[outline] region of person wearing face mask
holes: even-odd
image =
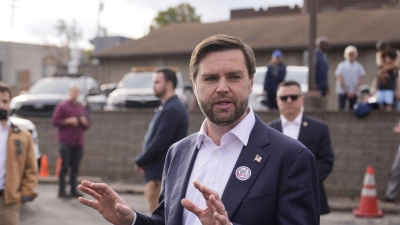
[[[37,178],[38,174],[37,167],[37,163],[34,152],[34,144],[30,133],[22,129],[21,129],[9,121],[10,103],[12,95],[10,88],[5,84],[0,82],[0,225],[17,225],[18,223],[19,211],[22,204],[32,200],[37,197],[37,193],[34,190],[37,184]]]

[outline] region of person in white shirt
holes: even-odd
[[[346,101],[349,101],[348,108],[349,110],[353,110],[354,105],[357,100],[357,93],[359,88],[363,83],[363,79],[366,74],[364,67],[355,59],[358,57],[358,52],[356,46],[349,46],[345,48],[344,55],[345,60],[338,64],[335,73],[336,78],[337,76],[336,89],[336,93],[338,94],[339,106],[339,110],[344,110],[345,108]]]
[[[320,203],[320,214],[326,214],[330,212],[323,182],[329,175],[333,169],[334,157],[330,139],[329,129],[326,123],[304,115],[302,110],[304,106],[304,97],[302,93],[300,84],[294,81],[284,81],[279,85],[277,93],[277,101],[279,110],[281,114],[279,119],[268,123],[269,126],[288,136],[301,142],[314,154],[318,165],[319,177]]]
[[[199,132],[191,135],[172,145],[167,154],[163,173],[161,193],[159,199],[160,203],[150,217],[130,209],[127,203],[107,185],[83,181],[79,187],[80,190],[92,196],[95,200],[79,198],[80,203],[96,209],[108,222],[119,225],[193,225],[270,224],[293,224],[314,225],[319,224],[319,197],[317,168],[315,159],[311,152],[297,141],[267,127],[248,105],[248,98],[252,91],[255,69],[255,60],[253,50],[237,37],[222,35],[216,35],[203,40],[193,51],[190,63],[190,73],[196,97],[201,110],[206,117]]]

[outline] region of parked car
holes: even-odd
[[[144,72],[130,72],[125,75],[118,84],[115,90],[108,95],[107,102],[105,108],[106,111],[111,111],[127,109],[132,108],[156,108],[161,104],[159,99],[155,96],[153,92],[152,83],[153,71],[146,71]],[[185,88],[182,76],[180,72],[177,72],[178,83],[175,92],[183,104],[186,106],[189,104],[189,95],[191,91],[191,87]]]
[[[27,92],[22,92],[20,95],[13,98],[10,105],[12,115],[16,115],[24,117],[51,117],[55,107],[59,102],[67,100],[69,97],[69,88],[73,85],[77,86],[80,90],[79,102],[86,106],[92,110],[100,110],[105,106],[106,98],[101,92],[97,81],[91,77],[81,74],[72,75],[71,73],[66,75],[61,75],[43,78],[34,83]]]
[[[15,117],[10,117],[10,119],[11,123],[12,123],[20,128],[25,130],[31,133],[32,135],[33,140],[34,144],[34,150],[35,156],[38,161],[38,165],[40,165],[40,162],[41,154],[39,150],[39,144],[38,133],[36,127],[33,123],[32,121],[26,119]]]
[[[261,102],[265,101],[265,97],[263,94],[264,85],[265,77],[267,71],[267,67],[265,66],[263,67],[257,67],[256,72],[254,76],[254,80],[253,91],[249,99],[249,105],[256,111],[263,111],[268,110],[268,107]],[[304,66],[287,66],[285,80],[292,80],[296,81],[300,84],[302,92],[308,92],[308,67]]]

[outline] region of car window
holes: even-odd
[[[286,75],[285,80],[292,80],[297,82],[301,84],[308,83],[308,72],[306,71],[290,71],[288,70]]]
[[[254,82],[255,84],[259,84],[264,85],[265,76],[266,72],[256,72],[254,78]]]
[[[61,77],[63,78],[59,78],[43,79],[38,81],[29,89],[29,93],[34,94],[63,94],[68,93],[69,90],[72,85],[76,86],[80,89],[82,93],[86,93],[85,84],[89,90],[92,89],[97,89],[99,88],[97,82],[93,79],[89,77],[85,79],[84,77],[78,78],[71,78]]]
[[[153,72],[144,72],[139,74],[135,74],[129,75],[124,77],[120,84],[119,83],[118,88],[151,88],[152,86],[152,78]]]

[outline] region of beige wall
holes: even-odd
[[[44,60],[49,54],[49,52],[53,47],[38,45],[4,42],[0,42],[0,62],[2,63],[2,67],[3,81],[15,88],[18,93],[18,82],[17,74],[21,71],[30,73],[30,84],[36,81],[45,75],[49,76],[56,71],[56,66],[51,64],[45,65]]]

